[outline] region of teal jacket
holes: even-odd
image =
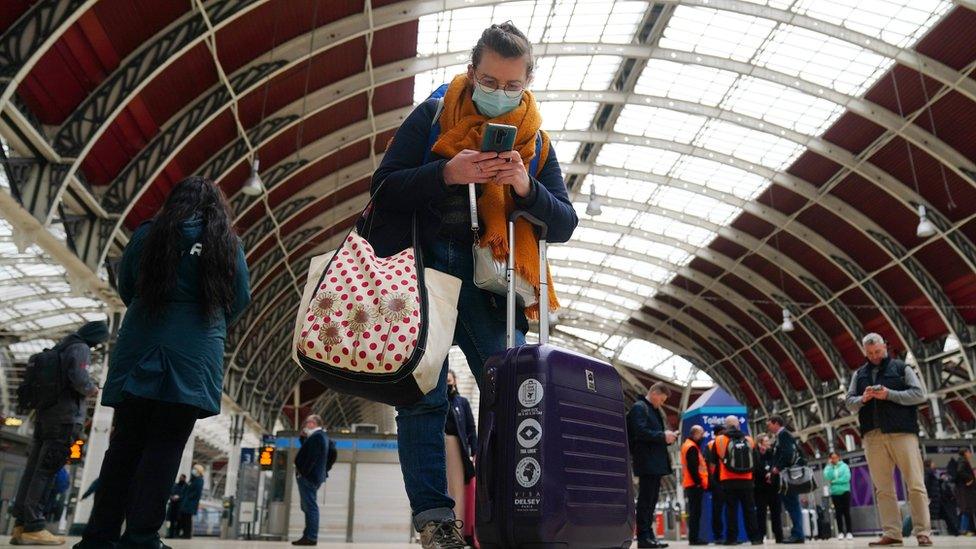
[[[830,494],[833,496],[841,495],[851,491],[851,472],[849,467],[844,461],[839,461],[837,465],[827,464],[824,469],[823,473],[825,481],[830,485]]]
[[[102,405],[114,407],[129,396],[190,405],[199,409],[199,418],[219,414],[224,370],[224,350],[227,328],[243,311],[250,301],[249,275],[243,249],[239,248],[234,285],[236,298],[230,315],[220,315],[214,320],[207,319],[200,308],[199,253],[190,253],[202,231],[202,220],[196,218],[184,222],[182,243],[184,250],[177,273],[177,284],[168,299],[166,309],[159,319],[149,318],[136,289],[143,245],[151,224],[146,222],[136,230],[124,252],[118,274],[118,288],[120,296],[128,308],[118,334],[118,340],[112,351],[107,379],[102,391]]]

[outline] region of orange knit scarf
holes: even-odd
[[[440,120],[442,132],[431,150],[444,158],[452,158],[463,149],[480,150],[484,127],[488,119],[478,112],[472,99],[471,85],[466,75],[462,73],[453,79],[444,97],[443,109]],[[486,184],[478,201],[479,216],[483,230],[480,240],[482,246],[490,246],[495,258],[504,261],[508,255],[508,218],[516,206],[507,186]],[[515,146],[527,169],[535,153],[536,135],[541,126],[541,116],[531,92],[526,91],[519,106],[506,114],[490,120],[496,123],[511,125],[518,128]],[[537,296],[540,291],[539,277],[538,239],[532,225],[523,218],[516,221],[515,236],[516,247],[515,260],[516,273],[535,287]],[[550,311],[559,307],[550,272],[547,265]],[[543,166],[549,151],[549,136],[541,131],[543,141],[538,166]],[[537,304],[525,309],[526,316],[537,320],[539,312]]]

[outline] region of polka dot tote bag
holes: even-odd
[[[443,363],[452,344],[457,312],[456,306],[461,283],[458,278],[423,266],[414,236],[415,245],[388,257],[378,257],[369,242],[353,229],[335,252],[312,259],[302,300],[298,313],[293,341],[294,359],[309,375],[333,390],[393,405],[413,404],[436,386]]]

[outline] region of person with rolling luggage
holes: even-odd
[[[659,382],[652,385],[645,396],[637,400],[627,414],[627,426],[634,474],[639,480],[639,492],[637,504],[637,540],[639,548],[661,548],[669,546],[657,540],[653,529],[654,515],[659,495],[662,478],[673,473],[668,446],[677,441],[677,433],[668,429],[663,406],[671,392],[664,383]]]
[[[388,257],[412,245],[412,235],[417,234],[424,267],[452,275],[461,280],[453,342],[461,348],[476,379],[485,390],[484,365],[487,357],[524,343],[528,316],[539,316],[540,303],[558,305],[554,291],[538,282],[551,279],[535,254],[541,248],[540,235],[526,219],[509,225],[512,212],[526,212],[546,225],[546,237],[553,242],[568,242],[578,222],[554,150],[541,126],[541,113],[528,89],[535,67],[529,40],[510,22],[486,28],[475,45],[467,72],[456,76],[443,91],[443,97],[428,99],[414,110],[396,132],[372,180],[373,203],[361,231],[379,257]],[[412,521],[425,549],[460,548],[465,544],[447,487],[444,429],[448,409],[446,360],[434,388],[415,403],[397,407],[398,443],[401,467],[412,512]],[[475,284],[476,256],[487,259],[489,269],[511,253],[522,285],[528,287],[529,300],[509,312],[503,292],[485,290]],[[505,471],[503,479],[515,481],[516,472],[524,483],[539,482],[541,470],[528,461],[517,471]],[[485,149],[486,122],[494,123],[504,150]],[[514,343],[507,340],[507,319],[512,318]],[[537,505],[536,498],[526,497],[526,514]],[[529,428],[525,435],[540,436]],[[518,242],[514,250],[509,239]]]

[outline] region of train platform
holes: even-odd
[[[235,540],[223,540],[206,537],[201,537],[189,540],[164,540],[174,549],[258,549],[291,547],[290,542],[278,542]],[[337,543],[321,542],[316,546],[320,549],[416,549],[420,544],[400,543]],[[852,540],[818,540],[810,541],[805,545],[823,548],[866,548],[869,542],[877,538],[871,537],[859,537]],[[933,540],[935,548],[976,548],[976,537],[959,537],[935,536]],[[686,541],[668,541],[670,548],[684,548],[689,546]],[[905,539],[905,548],[918,546],[913,539]],[[9,547],[9,537],[2,537],[0,541],[0,547]],[[70,537],[65,545],[61,546],[70,548],[73,543],[77,542],[78,538]],[[776,543],[767,543],[764,545],[772,547]],[[637,547],[635,542],[632,547]],[[713,547],[723,547],[718,545]]]

